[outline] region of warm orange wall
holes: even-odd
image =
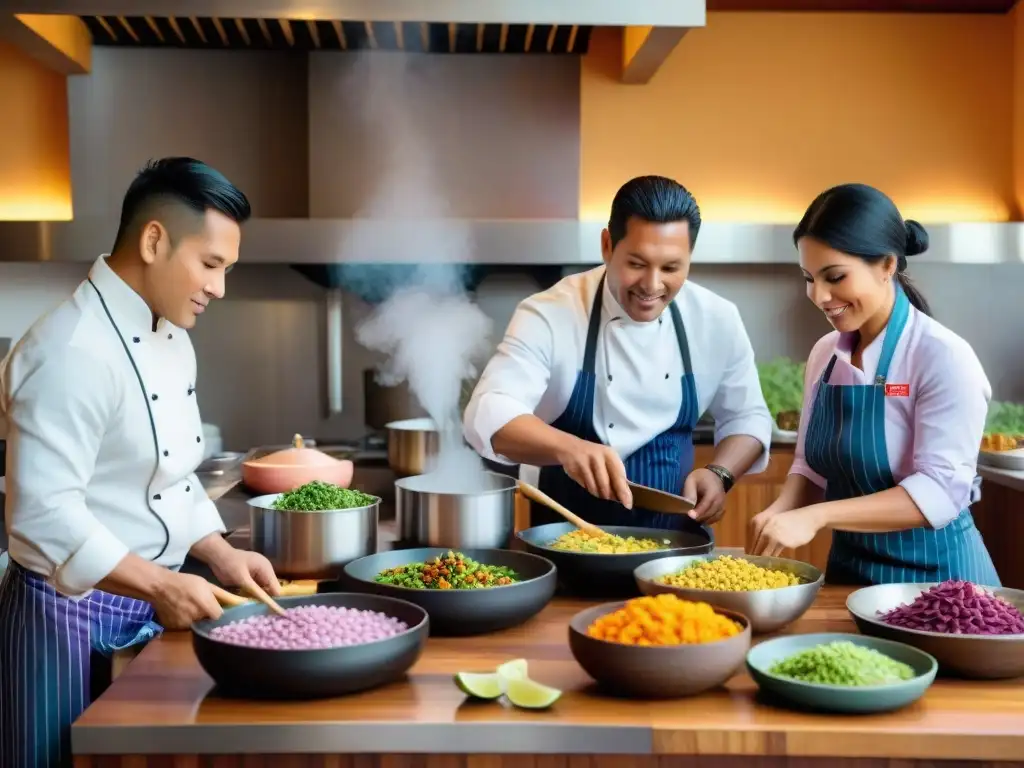
[[[9,45],[0,42],[0,220],[70,219],[72,215],[66,78],[45,68]]]
[[[892,195],[906,216],[925,220],[1003,220],[1016,215],[1014,188],[1014,16],[708,13],[707,27],[690,31],[650,84],[637,87],[615,82],[622,55],[616,36],[606,29],[595,35],[582,75],[581,217],[603,219],[617,187],[632,176],[650,172],[673,176],[693,190],[707,218],[794,222],[817,193],[833,184],[853,180],[874,184]],[[1024,153],[1024,119],[1018,125]]]

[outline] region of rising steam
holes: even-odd
[[[440,432],[440,451],[429,470],[443,490],[468,492],[489,487],[480,458],[462,439],[460,402],[463,380],[477,376],[482,361],[491,350],[492,321],[470,299],[463,287],[464,262],[472,262],[473,244],[468,228],[447,227],[440,243],[432,235],[430,267],[409,266],[399,284],[373,286],[375,293],[387,296],[356,329],[356,340],[365,347],[383,353],[387,358],[377,374],[381,384],[393,385],[406,381],[410,390],[437,425]],[[385,83],[374,82],[379,60],[370,65],[365,60],[354,68],[371,95],[363,115],[366,130],[387,148],[387,166],[374,176],[376,181],[360,215],[369,218],[445,218],[451,214],[441,186],[436,183],[431,150],[415,127],[414,115],[405,114],[409,102],[403,91],[416,87],[417,73],[406,69],[399,88],[390,76]],[[345,243],[357,257],[368,250],[356,242]],[[418,262],[417,244],[409,243],[408,262]],[[368,269],[361,279],[382,279],[382,272]]]

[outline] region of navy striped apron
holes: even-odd
[[[897,487],[890,468],[885,431],[885,385],[894,352],[909,317],[910,302],[898,285],[896,300],[885,334],[874,385],[833,385],[828,383],[837,359],[834,354],[820,379],[805,437],[805,457],[809,466],[827,481],[825,501],[857,498]],[[883,533],[863,533],[834,530],[825,578],[828,583],[863,586],[887,583],[940,582],[949,579],[962,579],[989,586],[1000,586],[999,578],[969,509],[964,509],[954,521],[939,530],[926,527]]]
[[[672,301],[670,311],[683,364],[683,375],[681,379],[682,398],[679,412],[674,424],[624,460],[627,476],[631,481],[675,494],[681,493],[684,478],[692,470],[694,459],[692,432],[699,418],[697,393],[691,364],[687,337],[679,308]],[[541,467],[539,489],[584,519],[598,526],[630,526],[689,531],[713,536],[711,529],[698,523],[685,515],[658,513],[636,508],[630,510],[619,503],[595,497],[565,473],[560,466]],[[596,382],[596,356],[601,317],[604,280],[602,276],[597,289],[590,315],[582,370],[578,371],[572,394],[565,410],[551,425],[555,428],[591,442],[602,443],[593,426]],[[531,501],[531,526],[564,521],[560,515],[537,503]]]
[[[148,603],[95,590],[77,601],[60,594],[40,576],[22,567],[12,559],[0,585],[0,765],[4,768],[55,768],[72,765],[71,725],[93,700],[91,663],[96,653],[109,658],[115,651],[143,643],[163,631],[153,620],[153,609]]]

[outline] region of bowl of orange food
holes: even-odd
[[[660,594],[594,606],[577,613],[569,623],[569,645],[574,658],[602,689],[614,695],[643,699],[666,699],[695,695],[725,683],[742,667],[751,643],[751,622],[742,614],[713,607],[707,603],[684,600],[673,594]]]
[[[985,465],[996,468],[1015,470],[1024,470],[1024,435],[1020,435],[996,432],[997,433],[986,433],[983,437],[979,457],[979,464]]]

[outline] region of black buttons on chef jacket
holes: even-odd
[[[135,336],[137,337],[133,337],[133,343],[140,343],[141,340],[140,337]]]
[[[607,378],[610,383],[613,379],[613,377],[610,373],[607,377]]]
[[[665,375],[665,379],[668,379],[669,377],[669,373],[666,373]]]
[[[151,400],[155,401],[158,400],[158,395],[154,393],[154,394],[151,395]]]
[[[185,490],[186,492],[190,492],[191,488],[190,486],[186,486]]]
[[[199,436],[196,437],[196,442],[199,443],[201,442],[201,437]]]
[[[614,424],[613,423],[609,423],[609,428],[613,428],[614,426]]]
[[[173,339],[173,335],[169,333],[167,336],[168,340],[169,340]]]
[[[163,453],[164,457],[168,457],[169,456],[169,452],[168,450],[164,450]]]
[[[161,495],[159,494],[157,494],[153,496],[154,501],[155,500],[161,500]]]

